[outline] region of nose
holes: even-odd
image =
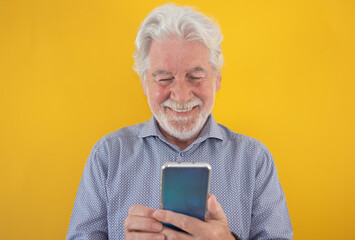
[[[186,80],[184,77],[180,77],[176,76],[175,79],[175,80],[171,87],[170,92],[170,98],[175,101],[179,103],[185,103],[189,101],[189,100],[193,98],[193,94],[192,87]]]

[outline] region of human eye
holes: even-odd
[[[166,86],[164,85],[169,85],[173,80],[175,78],[171,77],[160,77],[162,78],[158,78],[158,80],[159,84],[163,85]]]
[[[205,77],[201,74],[192,74],[187,76],[189,82],[193,84],[197,84],[201,82],[204,78]]]
[[[172,82],[174,78],[175,77],[171,74],[172,73],[165,70],[157,70],[151,74],[153,78],[155,83],[159,84],[164,86],[170,84],[171,80]]]
[[[192,76],[188,78],[191,78],[189,79],[195,81],[196,80],[200,80],[204,77],[198,77]]]

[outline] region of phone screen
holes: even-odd
[[[209,168],[205,167],[167,167],[163,169],[163,174],[162,178],[163,182],[162,191],[162,201],[163,209],[192,216],[201,220],[205,220],[206,203],[209,184]]]

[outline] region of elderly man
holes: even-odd
[[[220,69],[223,63],[221,52],[222,35],[217,25],[205,16],[187,7],[180,7],[170,4],[156,8],[150,13],[141,25],[136,39],[135,68],[141,79],[144,92],[147,96],[153,116],[150,121],[118,130],[102,138],[94,147],[86,164],[76,199],[68,232],[67,239],[204,239],[230,240],[235,239],[292,239],[293,234],[285,199],[271,154],[263,144],[256,140],[233,132],[227,128],[216,123],[211,113],[216,91],[220,90],[221,82]],[[207,203],[208,215],[205,221],[188,216],[160,209],[161,166],[166,162],[208,162],[212,167],[210,194]],[[176,231],[162,224],[164,222],[177,226],[186,232]]]

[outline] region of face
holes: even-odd
[[[146,78],[143,84],[144,93],[147,95],[150,108],[158,122],[163,134],[169,137],[177,139],[181,141],[186,141],[196,137],[203,127],[213,107],[215,93],[220,87],[221,77],[216,75],[209,61],[209,52],[207,47],[203,44],[197,41],[188,41],[177,38],[171,38],[163,41],[153,41],[151,47],[149,54],[149,68],[146,74]]]

